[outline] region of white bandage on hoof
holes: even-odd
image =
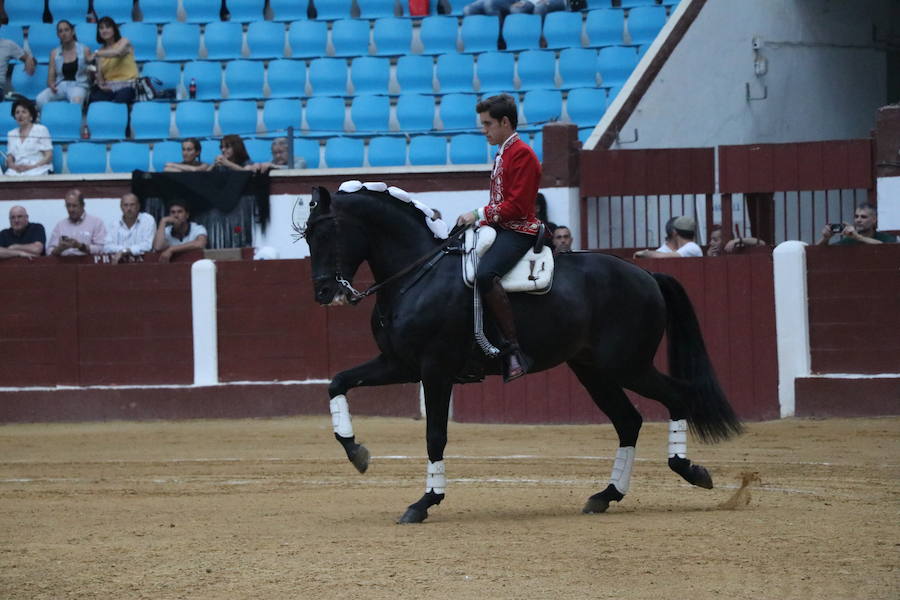
[[[330,410],[332,417],[333,431],[342,437],[348,438],[354,436],[347,398],[343,395],[338,395],[330,400]]]
[[[612,471],[610,482],[621,494],[626,494],[630,485],[630,478],[635,456],[635,446],[619,447],[617,452]]]
[[[432,491],[436,494],[444,494],[446,486],[445,466],[443,460],[433,462],[429,461],[427,466],[426,489],[426,493]]]
[[[668,454],[669,458],[679,456],[686,459],[687,433],[688,426],[686,419],[675,421],[669,421]]]

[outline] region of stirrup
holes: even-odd
[[[525,356],[517,346],[511,346],[502,356],[503,363],[502,366],[504,383],[508,383],[516,379],[523,377],[529,370],[532,362]],[[517,364],[517,368],[512,369],[510,364],[514,360]]]

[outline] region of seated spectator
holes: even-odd
[[[519,13],[537,14],[543,18],[547,13],[564,10],[567,8],[566,0],[520,0],[511,5],[509,12],[514,14]]]
[[[833,231],[831,225],[825,225],[822,231],[822,236],[817,245],[828,245],[835,233],[841,233],[840,238],[831,245],[843,245],[895,243],[897,237],[887,233],[877,231],[877,210],[872,204],[864,203],[855,209],[853,225],[843,224],[839,231]]]
[[[257,166],[252,163],[242,140],[238,135],[230,134],[223,137],[220,143],[221,154],[217,156],[213,163],[212,170],[220,171],[231,170],[258,170]]]
[[[766,242],[762,239],[750,236],[751,237],[737,237],[727,242],[724,247],[724,252],[728,254],[741,251],[743,249],[748,247],[765,246]]]
[[[47,102],[67,100],[72,103],[81,104],[88,95],[89,89],[89,71],[88,66],[92,59],[89,47],[77,41],[74,27],[68,20],[60,20],[56,28],[58,37],[60,41],[60,46],[51,50],[49,59],[48,82],[48,87],[38,94],[36,102],[39,111]]]
[[[674,230],[674,223],[677,217],[671,217],[666,223],[664,228],[665,230],[665,236],[663,244],[655,251],[659,252],[675,252],[676,248],[674,238],[675,233]]]
[[[11,113],[19,126],[8,131],[6,168],[6,175],[13,176],[36,176],[48,174],[52,169],[52,142],[49,130],[43,125],[36,123],[37,112],[33,103],[22,96],[13,102]]]
[[[706,253],[707,256],[721,256],[724,252],[722,229],[720,225],[714,225],[710,231],[708,247]]]
[[[46,238],[44,227],[38,223],[30,223],[26,209],[21,206],[13,206],[9,212],[10,228],[0,231],[0,259],[6,258],[19,257],[30,259],[34,257],[43,255]]]
[[[181,142],[182,154],[183,162],[169,162],[164,165],[164,172],[190,172],[207,171],[212,167],[200,161],[201,149],[201,142],[196,138],[187,138]]]
[[[102,254],[107,236],[105,227],[101,219],[90,215],[86,214],[84,198],[79,189],[70,189],[65,196],[65,206],[69,217],[57,223],[52,232],[47,248],[47,254],[54,256],[75,256],[93,254]]]
[[[672,243],[670,247],[674,247],[674,251],[646,250],[635,251],[634,258],[668,258],[691,257],[703,257],[702,249],[694,242],[695,234],[696,224],[693,218],[686,216],[681,216],[676,218],[672,223],[673,231]]]
[[[11,40],[4,38],[0,38],[0,99],[5,98],[8,84],[7,78],[10,59],[16,59],[21,60],[24,64],[25,72],[29,75],[33,75],[36,68],[36,61],[30,54]]]
[[[289,147],[288,138],[280,137],[274,139],[271,145],[272,159],[271,163],[263,163],[267,168],[278,169],[288,169],[286,168],[301,169],[306,168],[305,158],[295,155],[292,166],[288,166],[289,158]]]
[[[122,217],[111,223],[108,229],[108,235],[104,249],[105,253],[112,254],[112,260],[114,264],[123,260],[130,260],[151,250],[156,230],[155,220],[150,214],[140,211],[140,201],[134,193],[126,193],[121,197],[120,206],[122,213]]]
[[[512,0],[476,0],[464,7],[463,12],[464,16],[478,14],[482,14],[502,17],[509,13],[512,5]]]
[[[203,250],[207,244],[207,230],[202,225],[189,221],[190,213],[185,203],[173,202],[169,206],[169,215],[161,219],[157,228],[153,243],[153,249],[160,253],[159,261],[165,263],[171,262],[173,255],[192,250]]]
[[[553,244],[553,253],[556,254],[571,252],[572,237],[570,229],[565,226],[558,226],[554,229],[552,238]]]
[[[94,53],[97,63],[95,86],[91,93],[90,101],[133,102],[135,97],[134,83],[138,76],[138,71],[133,47],[128,38],[122,37],[118,27],[111,17],[105,16],[98,21],[96,39],[101,45]]]

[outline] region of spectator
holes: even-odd
[[[48,87],[38,94],[36,102],[39,111],[47,102],[67,100],[75,104],[82,104],[89,91],[89,71],[88,66],[92,58],[89,47],[77,41],[74,26],[68,20],[60,20],[56,28],[58,37],[60,41],[60,46],[51,50],[49,60],[48,81]]]
[[[146,212],[140,212],[140,201],[134,193],[126,193],[121,197],[120,206],[123,216],[110,224],[104,252],[113,255],[112,262],[117,263],[123,259],[130,260],[147,252],[152,249],[156,226],[154,218]]]
[[[557,226],[553,232],[553,253],[556,254],[571,252],[572,237],[570,229],[565,226]]]
[[[220,143],[220,149],[222,154],[218,155],[213,163],[212,170],[222,171],[229,170],[256,170],[258,167],[251,162],[242,140],[238,135],[231,134],[223,137]]]
[[[708,248],[706,254],[708,256],[721,256],[724,252],[722,230],[720,225],[714,225],[710,231]]]
[[[181,147],[183,162],[169,162],[165,164],[164,172],[189,172],[208,171],[212,167],[200,161],[201,147],[201,142],[196,138],[188,138],[182,141]]]
[[[841,236],[833,245],[853,245],[863,243],[869,244],[896,243],[896,237],[890,234],[877,231],[877,212],[874,205],[867,203],[863,203],[855,209],[853,225],[844,224],[840,230]],[[821,245],[828,245],[834,234],[839,232],[831,230],[831,225],[825,225],[822,231],[822,237],[816,244]]]
[[[161,219],[157,228],[153,243],[153,249],[160,253],[159,262],[166,263],[170,262],[175,254],[197,249],[202,250],[206,247],[208,235],[205,227],[189,220],[190,213],[186,204],[176,201],[169,204],[169,215]]]
[[[79,189],[70,189],[65,196],[65,206],[69,217],[57,223],[52,232],[46,254],[56,256],[73,256],[93,254],[102,254],[107,236],[105,227],[101,219],[90,215],[86,214],[84,198]]]
[[[738,237],[728,241],[724,247],[724,252],[730,254],[748,247],[765,246],[766,242],[763,240],[752,236],[750,237]]]
[[[29,75],[33,75],[36,67],[36,61],[30,54],[11,40],[4,38],[0,38],[0,100],[4,99],[7,91],[7,84],[8,64],[11,59],[16,59],[21,60],[24,64],[25,72]]]
[[[686,216],[679,216],[672,222],[673,232],[672,239],[669,245],[675,249],[669,252],[657,250],[642,250],[635,252],[634,258],[667,258],[690,257],[703,257],[702,249],[694,242],[695,234],[696,224],[693,218]]]
[[[13,206],[9,212],[10,228],[0,231],[0,259],[16,257],[31,258],[43,255],[46,238],[44,227],[38,223],[30,223],[26,209],[21,206]]]
[[[305,158],[295,155],[292,168],[288,166],[289,156],[289,146],[288,139],[284,137],[279,137],[274,139],[271,145],[272,160],[269,164],[269,168],[278,169],[285,169],[289,168],[300,169],[306,168]]]
[[[510,12],[512,4],[512,0],[476,0],[464,7],[463,12],[464,16],[478,14],[482,14],[503,17]]]
[[[676,249],[674,238],[674,223],[677,217],[671,217],[666,223],[664,228],[665,230],[665,236],[663,244],[657,249],[657,252],[675,252],[677,248]]]
[[[7,156],[6,160],[7,168],[6,175],[13,176],[35,176],[44,175],[50,172],[52,168],[52,142],[49,130],[43,125],[36,123],[37,112],[33,103],[26,98],[20,97],[12,103],[11,114],[19,126],[8,131]]]
[[[97,60],[96,83],[89,100],[93,101],[133,102],[135,97],[134,84],[138,76],[138,72],[133,47],[128,38],[122,37],[118,27],[111,17],[105,16],[98,21],[96,39],[101,45],[94,54]]]
[[[509,12],[513,14],[520,13],[537,14],[543,18],[547,13],[564,10],[567,8],[566,0],[520,0],[511,5]]]

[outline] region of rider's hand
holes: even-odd
[[[476,223],[477,219],[475,211],[469,211],[458,216],[456,223],[458,226],[470,226]]]

